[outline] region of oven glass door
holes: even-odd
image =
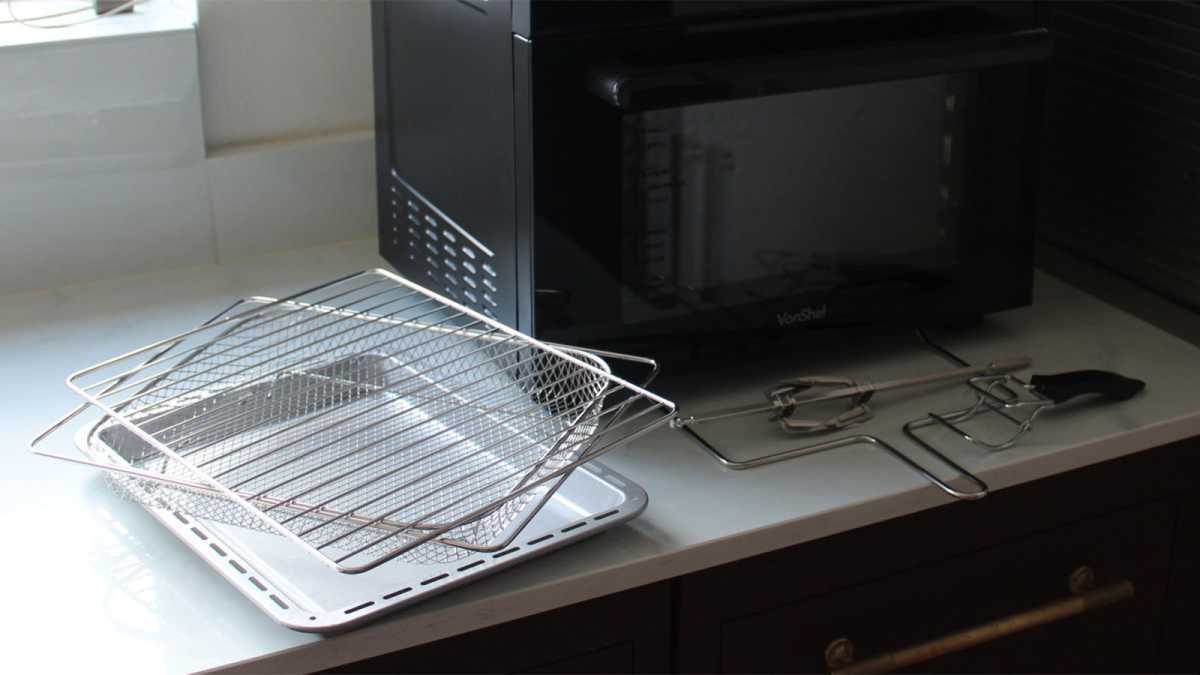
[[[941,75],[631,113],[621,119],[621,235],[626,256],[622,275],[621,321],[633,324],[656,321],[673,315],[729,311],[781,298],[800,306],[775,318],[783,324],[822,320],[829,309],[821,300],[833,292],[882,286],[937,283],[957,262],[965,153],[969,152],[963,121],[971,103],[969,74]],[[816,299],[816,305],[803,306],[805,297]]]
[[[785,330],[816,326],[922,320],[923,315],[980,314],[1028,303],[1032,274],[1032,198],[1039,111],[1036,85],[1048,48],[1042,31],[1017,30],[940,36],[946,21],[913,21],[939,37],[887,42],[893,24],[845,31],[877,40],[852,51],[812,47],[822,38],[841,44],[820,26],[803,33],[774,32],[764,38],[693,33],[630,44],[536,44],[531,48],[534,77],[533,245],[536,333],[543,338],[583,344],[618,345],[626,339]]]

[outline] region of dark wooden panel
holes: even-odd
[[[860,659],[918,644],[957,631],[1067,597],[1069,575],[1084,564],[1096,571],[1098,586],[1131,579],[1137,590],[1133,600],[991,642],[917,666],[917,672],[1132,672],[1154,662],[1157,623],[1165,594],[1173,512],[1166,501],[1035,536],[998,548],[955,558],[869,584],[722,622],[720,672],[817,672],[825,668],[824,651],[832,639],[849,638]]]
[[[405,650],[345,665],[331,672],[358,673],[418,672],[425,673],[604,672],[664,672],[669,669],[671,611],[669,582],[637,588]]]
[[[679,666],[686,671],[718,671],[721,667],[722,625],[733,619],[883,579],[956,557],[1017,541],[1036,534],[1056,530],[1078,522],[1194,490],[1200,468],[1196,441],[1190,440],[996,492],[983,501],[957,503],[689,575],[679,581]]]
[[[636,648],[632,642],[625,642],[620,644],[587,653],[575,655],[526,671],[530,673],[622,673],[637,671]]]
[[[1200,495],[1192,494],[1178,501],[1178,516],[1175,533],[1163,646],[1164,657],[1163,670],[1171,672],[1200,672],[1200,653],[1197,649],[1197,616],[1200,606]]]

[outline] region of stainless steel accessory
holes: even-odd
[[[789,433],[808,434],[831,432],[864,422],[874,416],[868,404],[875,393],[1004,372],[1028,367],[1030,359],[1022,357],[996,361],[982,366],[964,366],[919,375],[874,383],[860,383],[848,377],[815,376],[787,380],[766,392],[767,403],[728,408],[700,415],[673,419],[672,426],[686,434],[727,468],[741,470],[762,466],[818,452],[851,445],[867,445],[885,452],[949,495],[959,499],[980,499],[989,493],[986,483],[934,448],[923,444],[924,449],[944,466],[950,468],[973,486],[969,491],[957,488],[883,439],[869,434],[860,434],[807,445],[741,461],[732,459],[698,433],[693,427],[705,423],[755,414],[770,413],[772,420],[779,421],[781,428]],[[846,409],[829,417],[814,419],[800,418],[797,413],[802,406],[846,402]]]
[[[906,423],[903,428],[905,434],[928,451],[936,452],[931,444],[918,434],[917,430],[939,425],[952,431],[968,442],[992,450],[1006,449],[1014,445],[1022,435],[1030,431],[1034,422],[1042,413],[1080,397],[1096,397],[1109,401],[1124,401],[1140,393],[1146,387],[1144,382],[1106,371],[1085,370],[1049,375],[1032,375],[1028,384],[1012,375],[983,376],[971,378],[968,383],[977,396],[973,405],[946,413],[933,413]],[[1016,427],[1015,431],[1001,438],[989,440],[980,434],[967,432],[962,425],[976,417],[990,412]]]
[[[875,393],[979,376],[988,376],[1026,368],[1031,364],[1028,356],[997,361],[981,366],[967,366],[903,378],[873,383],[860,383],[848,377],[830,376],[809,376],[785,380],[765,392],[767,403],[728,408],[695,416],[679,417],[672,420],[672,426],[678,428],[754,414],[770,413],[772,420],[777,420],[783,430],[794,433],[824,433],[867,421],[874,416],[868,404]],[[846,401],[847,409],[830,417],[815,419],[799,417],[797,413],[801,407],[842,400]]]
[[[345,630],[467,584],[603,532],[637,517],[648,503],[646,492],[629,479],[595,460],[572,472],[511,544],[498,552],[470,552],[459,560],[415,561],[404,555],[363,574],[340,574],[280,537],[260,530],[234,526],[161,507],[140,505],[194,553],[273,620],[289,628],[306,632],[328,632]],[[75,439],[80,452],[99,458],[103,448],[94,448],[88,438],[91,428],[82,425]]]
[[[79,371],[67,383],[87,402],[30,443],[35,452],[103,468],[114,475],[126,493],[149,507],[274,532],[338,572],[360,573],[402,555],[413,561],[440,562],[507,547],[578,466],[668,421],[674,413],[674,404],[612,374],[606,361],[595,353],[542,343],[385,270],[371,270],[345,277],[283,299],[250,298],[202,326]],[[104,414],[85,440],[99,460],[53,455],[35,446],[89,406]]]
[[[980,499],[987,496],[989,489],[986,483],[932,447],[926,446],[926,450],[944,465],[952,469],[974,486],[972,490],[960,490],[947,482],[879,437],[867,434],[858,434],[790,449],[741,461],[730,458],[689,427],[681,427],[682,431],[707,451],[725,467],[737,470],[749,469],[819,452],[855,445],[865,445],[876,448],[891,456],[948,494],[959,499],[969,500]]]

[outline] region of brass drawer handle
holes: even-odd
[[[832,675],[887,672],[917,664],[1039,626],[1061,620],[1132,598],[1135,592],[1133,583],[1127,580],[1098,589],[1091,590],[970,628],[943,636],[922,644],[887,653],[867,660],[853,662],[853,644],[844,638],[831,642],[826,651],[826,660]]]

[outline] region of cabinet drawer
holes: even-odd
[[[1024,626],[1012,633],[911,666],[920,672],[1056,671],[1132,671],[1153,668],[1168,572],[1173,511],[1169,503],[1160,502],[1087,521],[903,572],[872,582],[786,603],[788,576],[755,583],[779,583],[782,604],[726,616],[713,607],[709,617],[716,624],[708,634],[720,644],[716,666],[723,672],[815,672],[827,670],[826,650],[833,641],[845,638],[852,646],[854,659],[860,661],[917,645],[1070,597],[1069,577],[1079,568],[1091,570],[1095,589],[1109,589],[1127,580],[1133,587],[1133,596],[1110,605],[1034,626]],[[887,557],[889,550],[861,550],[860,556]],[[681,648],[685,649],[690,636],[681,632]]]
[[[1179,514],[1172,549],[1172,565],[1165,611],[1164,636],[1162,647],[1163,657],[1160,670],[1164,672],[1200,673],[1200,655],[1192,641],[1196,634],[1196,608],[1200,601],[1200,492],[1194,492],[1177,500]]]
[[[660,582],[549,611],[476,631],[349,664],[330,672],[349,673],[387,673],[408,672],[431,673],[560,673],[663,672],[669,669],[670,621],[670,584]]]

